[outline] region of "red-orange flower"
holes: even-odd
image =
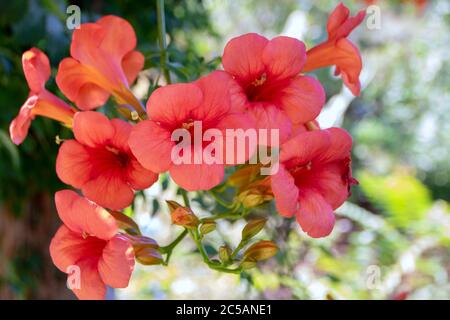
[[[29,95],[27,100],[21,108],[16,118],[11,122],[9,130],[12,141],[17,145],[21,144],[26,137],[31,123],[35,116],[42,116],[59,121],[67,126],[71,126],[73,116],[76,111],[62,100],[45,89],[45,84],[50,76],[50,65],[48,57],[41,51],[35,47],[23,53],[22,58],[22,66],[30,91]]]
[[[70,282],[72,290],[79,299],[105,299],[106,285],[115,288],[125,288],[128,284],[135,265],[133,247],[126,237],[118,233],[118,226],[112,215],[107,211],[70,190],[64,190],[56,193],[55,198],[56,207],[59,215],[64,224],[58,230],[50,243],[50,255],[57,268],[73,277],[80,277]]]
[[[74,31],[70,51],[72,57],[63,59],[60,64],[56,80],[59,87],[63,93],[81,109],[86,110],[91,110],[103,105],[112,93],[119,104],[128,105],[142,113],[143,109],[140,103],[129,90],[129,86],[136,78],[144,64],[144,56],[139,52],[134,50],[136,46],[136,35],[131,25],[124,19],[114,16],[104,16],[95,23],[85,23]]]
[[[361,10],[355,17],[349,17],[349,9],[340,3],[329,16],[327,27],[328,37],[327,41],[307,51],[306,63],[302,71],[307,72],[319,68],[336,65],[335,75],[341,74],[344,82],[354,95],[360,95],[360,84],[359,77],[362,67],[362,60],[358,49],[347,37],[363,20],[365,16],[365,11]]]
[[[121,209],[131,204],[134,196],[133,190],[140,190],[150,187],[157,179],[158,175],[144,168],[132,154],[128,144],[128,139],[132,128],[131,124],[119,119],[110,120],[104,115],[98,112],[88,111],[77,113],[74,118],[73,130],[76,140],[68,140],[63,143],[58,154],[56,164],[56,171],[59,178],[64,182],[82,190],[83,194],[91,200],[104,207],[116,210]]]
[[[350,136],[344,129],[332,128],[325,130],[317,130],[301,133],[281,146],[280,165],[278,172],[271,176],[271,185],[278,211],[282,216],[289,217],[296,215],[297,220],[304,231],[310,236],[315,238],[327,236],[333,229],[335,219],[333,211],[349,197],[349,187],[357,181],[352,178],[350,163],[350,153],[352,140]]]
[[[305,123],[317,117],[325,101],[325,93],[320,83],[312,77],[299,75],[305,64],[305,45],[299,40],[283,36],[276,37],[270,40],[260,35],[253,33],[249,33],[230,40],[225,47],[222,59],[224,70],[235,78],[239,85],[234,91],[234,103],[244,104],[250,114],[255,118],[257,129],[279,129],[280,142],[284,141],[290,136],[293,124]]]
[[[236,151],[233,156],[227,155],[226,141],[234,139],[233,134],[229,134],[229,129],[237,130],[241,129],[245,131],[255,127],[252,118],[243,113],[230,102],[230,92],[235,86],[235,81],[226,73],[222,71],[215,71],[191,83],[178,83],[159,88],[153,92],[147,103],[147,109],[149,120],[144,120],[134,126],[130,136],[129,143],[132,152],[143,166],[148,169],[160,173],[169,171],[172,178],[177,184],[188,191],[203,190],[208,190],[219,184],[223,180],[225,164],[240,164]],[[193,138],[186,145],[186,150],[192,150],[186,157],[188,161],[177,161],[172,152],[178,144],[172,138],[175,131],[183,131]],[[204,156],[204,151],[214,145],[211,140],[217,143],[217,149],[212,152],[217,155],[218,161],[208,161]],[[223,139],[203,139],[209,130],[218,131]],[[253,154],[254,150],[246,146],[243,162]],[[201,123],[202,127],[197,130],[196,123]],[[199,145],[195,141],[197,136],[200,140]],[[219,152],[222,148],[224,152]],[[184,153],[183,149],[180,153]]]

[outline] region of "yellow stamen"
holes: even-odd
[[[118,150],[115,148],[108,146],[104,147],[109,151],[117,155],[119,154],[119,150]]]
[[[267,79],[267,75],[264,73],[263,73],[260,78],[253,81],[252,84],[252,85],[256,87],[258,86],[262,86],[260,85],[264,84]]]
[[[194,126],[194,121],[192,119],[188,119],[188,121],[183,123],[182,126],[182,128],[187,129],[185,130],[189,130],[192,127]]]

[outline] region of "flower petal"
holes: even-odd
[[[10,137],[14,144],[19,145],[24,141],[28,134],[29,128],[34,117],[32,110],[36,105],[38,101],[38,97],[35,95],[31,95],[26,101],[20,109],[19,113],[16,117],[11,123],[9,129]]]
[[[51,71],[50,68],[50,63],[48,57],[40,50],[36,48],[32,48],[22,54],[22,65],[25,76],[29,87],[31,91],[35,93],[39,93],[44,87],[50,76]]]
[[[289,167],[299,164],[305,164],[313,159],[318,158],[324,153],[325,153],[330,146],[330,140],[329,133],[325,130],[315,130],[302,133],[292,138],[282,145],[280,155],[280,161],[284,163],[289,163]]]
[[[133,127],[130,123],[125,121],[121,119],[116,118],[116,119],[109,120],[114,129],[114,133],[112,137],[109,141],[110,144],[114,147],[118,149],[123,152],[129,152],[130,150],[128,143],[128,141],[131,131]]]
[[[330,15],[327,24],[327,30],[329,39],[338,40],[346,37],[364,20],[365,14],[365,10],[358,11],[358,14],[353,17],[349,17],[349,9],[340,3],[334,10]]]
[[[350,157],[350,155],[352,144],[352,138],[350,134],[345,130],[341,128],[330,128],[326,130],[329,134],[330,140],[330,146],[320,157],[323,162],[339,161]]]
[[[136,160],[132,159],[129,165],[128,178],[128,182],[134,190],[142,190],[147,188],[154,184],[158,179],[158,174],[146,169]]]
[[[133,50],[136,46],[136,35],[133,28],[130,23],[126,20],[122,18],[112,15],[108,15],[101,18],[95,23],[102,27],[106,30],[105,34],[100,43],[100,48],[112,56],[122,62],[122,59],[125,55]]]
[[[56,163],[56,172],[59,178],[65,183],[77,188],[81,188],[83,184],[89,180],[91,176],[92,165],[89,154],[84,146],[75,140],[64,141],[58,152]]]
[[[335,216],[331,207],[319,193],[309,189],[300,189],[300,208],[297,214],[297,219],[303,231],[313,238],[317,238],[324,237],[330,234],[334,226],[335,220]]]
[[[263,52],[262,59],[269,77],[273,77],[277,79],[284,79],[295,76],[300,73],[305,62],[306,58],[305,43],[293,38],[284,36],[278,36],[269,41],[265,47]]]
[[[232,39],[226,45],[222,58],[222,63],[225,71],[236,77],[237,80],[242,83],[248,83],[253,81],[254,79],[259,78],[264,71],[263,54],[264,49],[269,42],[266,38],[255,33],[248,33]]]
[[[78,112],[74,117],[74,125],[73,129],[75,137],[79,142],[87,146],[92,147],[103,145],[111,139],[115,135],[115,130],[109,119],[103,114],[98,112],[90,111],[84,112]]]
[[[277,172],[271,176],[271,185],[272,191],[275,197],[275,201],[276,207],[278,211],[282,216],[290,218],[297,212],[298,208],[298,203],[299,191],[295,183],[294,179],[285,168],[281,163]]]
[[[172,149],[176,142],[171,141],[171,133],[153,121],[149,120],[145,120],[140,122],[133,127],[129,140],[129,145],[136,159],[147,169],[157,173],[163,172],[168,170],[170,166]]]
[[[124,237],[117,235],[108,242],[98,263],[98,269],[100,276],[104,283],[114,288],[124,288],[128,286],[129,280],[133,271],[135,262],[133,247]]]
[[[80,289],[72,288],[72,290],[79,300],[101,300],[105,299],[106,291],[106,287],[101,278],[98,272],[97,266],[98,260],[90,259],[84,259],[80,261],[76,264],[80,267]]]
[[[258,131],[258,144],[263,145],[262,141],[267,141],[266,145],[271,146],[277,147],[288,139],[291,133],[292,128],[292,124],[289,118],[284,111],[271,104],[253,103],[250,107],[248,112],[252,115],[256,122],[256,128]],[[271,141],[272,130],[278,130],[278,141]],[[267,139],[262,139],[260,129],[267,129]]]
[[[275,102],[282,109],[283,109],[294,124],[304,123],[308,121],[313,120],[318,116],[325,102],[325,92],[319,81],[311,77],[305,76],[298,76],[291,80],[289,85],[282,89],[277,95]]]
[[[142,53],[138,51],[132,51],[127,54],[124,57],[122,61],[122,67],[127,79],[128,84],[132,84],[136,79],[140,71],[143,69],[144,65],[145,59]]]
[[[198,108],[202,101],[203,97],[202,91],[197,85],[190,83],[179,83],[157,88],[151,95],[147,103],[147,111],[148,115],[151,120],[160,122],[166,126],[173,128],[181,124],[190,117],[192,110]],[[202,120],[200,119],[192,119],[195,120]]]
[[[336,43],[335,58],[334,64],[336,65],[336,75],[342,74],[342,79],[345,85],[346,85],[355,97],[360,95],[361,86],[359,78],[362,68],[362,61],[360,53],[358,49],[352,42],[347,39],[341,39]]]
[[[69,229],[74,232],[81,235],[84,233],[101,239],[108,240],[112,238],[117,232],[117,225],[115,219],[104,209],[82,197],[73,191],[69,190],[63,190],[55,193],[55,203],[60,218]]]
[[[130,205],[133,201],[134,195],[133,191],[126,181],[126,177],[119,176],[115,174],[104,173],[99,175],[95,178],[90,180],[82,186],[82,191],[85,196],[99,205],[113,210],[120,210]]]
[[[62,272],[67,273],[70,266],[76,265],[77,262],[84,257],[89,256],[88,247],[85,246],[84,240],[81,234],[71,231],[66,225],[62,225],[57,231],[51,241],[50,246],[50,255],[55,266]]]
[[[315,180],[315,187],[317,190],[330,205],[333,210],[337,208],[345,202],[349,196],[349,192],[348,185],[347,181],[343,179],[343,175],[347,169],[348,164],[344,162],[341,163],[336,162],[325,165],[321,170],[316,171],[314,178]]]
[[[234,80],[226,72],[220,71],[213,71],[213,72],[201,78],[194,82],[200,89],[202,91],[203,97],[202,101],[198,107],[192,111],[193,118],[203,121],[203,126],[208,127],[208,123],[217,121],[221,117],[225,115],[230,111],[231,105],[230,92],[232,83]]]
[[[334,35],[342,24],[346,21],[349,16],[350,12],[350,11],[343,3],[339,3],[329,16],[327,23],[327,31],[329,35],[330,36]]]
[[[92,69],[90,69],[73,58],[65,58],[60,63],[56,77],[56,81],[59,88],[67,98],[76,104],[81,110],[89,110],[94,109],[105,104],[111,94],[105,89],[110,87],[110,83],[100,74]]]
[[[169,171],[172,178],[179,186],[188,191],[204,190],[208,190],[219,184],[223,180],[224,174],[224,164],[208,164],[204,163],[202,164],[180,164],[178,165],[172,164]]]

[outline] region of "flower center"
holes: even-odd
[[[259,78],[255,80],[251,83],[252,86],[257,87],[262,85],[266,82],[267,78],[267,77],[266,73],[263,73],[260,78]]]
[[[247,84],[245,89],[245,93],[247,97],[250,102],[269,102],[273,100],[289,83],[290,79],[284,79],[270,78],[266,73],[262,73],[258,78]]]
[[[115,158],[119,163],[119,164],[121,167],[125,167],[128,165],[129,161],[129,157],[127,153],[123,152],[118,149],[111,146],[106,146],[105,149],[114,154]]]
[[[189,119],[185,122],[182,123],[182,128],[187,129],[185,130],[190,130],[194,125],[194,120],[190,118],[191,119]]]
[[[289,170],[290,174],[294,177],[294,182],[297,187],[303,187],[306,185],[310,185],[314,179],[313,166],[312,162],[310,161],[305,164],[300,164],[290,169]]]
[[[303,165],[299,165],[290,170],[292,174],[297,174],[301,172],[308,171],[310,171],[312,168],[312,163],[310,160],[307,164]]]

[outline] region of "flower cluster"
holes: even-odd
[[[78,266],[81,271],[80,285],[71,288],[80,299],[104,298],[106,285],[116,288],[127,287],[136,260],[145,264],[161,263],[164,252],[152,239],[142,236],[134,222],[119,211],[133,203],[135,191],[146,189],[156,182],[159,174],[167,172],[179,187],[188,191],[209,190],[223,183],[236,188],[236,199],[245,210],[274,199],[279,214],[285,217],[295,216],[303,231],[312,237],[325,237],[332,231],[335,219],[333,211],[348,198],[351,185],[357,182],[352,178],[350,156],[352,139],[345,130],[338,128],[321,130],[316,120],[325,102],[325,92],[319,81],[305,73],[325,66],[335,66],[345,85],[357,96],[360,91],[359,75],[363,64],[358,49],[347,38],[351,31],[363,21],[364,11],[351,18],[348,9],[341,4],[330,15],[327,26],[328,40],[308,50],[301,40],[283,36],[268,39],[255,33],[246,34],[230,40],[224,49],[222,58],[223,70],[217,70],[191,83],[168,84],[153,91],[145,106],[135,97],[130,87],[144,66],[144,56],[136,49],[136,37],[132,26],[122,18],[107,15],[94,23],[83,24],[73,34],[69,57],[61,61],[56,77],[57,86],[74,107],[47,91],[44,86],[50,75],[49,59],[39,49],[33,48],[23,54],[23,68],[30,91],[29,97],[9,127],[12,142],[19,144],[25,139],[32,120],[37,115],[54,119],[73,130],[73,139],[65,140],[60,147],[56,163],[57,176],[65,183],[80,190],[80,194],[70,190],[58,191],[55,196],[56,208],[63,223],[51,242],[50,251],[55,265],[70,276],[70,266]],[[198,220],[190,209],[172,204],[174,223],[184,226],[198,243],[201,239],[196,235],[214,231],[215,220]],[[259,258],[272,256],[277,250],[268,240],[250,247],[244,255],[242,268],[254,265]],[[265,176],[258,170],[267,164],[249,162],[261,148],[279,154],[277,165],[271,164],[271,175]],[[245,132],[256,131],[256,143],[245,144],[244,149],[228,148],[228,142],[236,139],[236,132]],[[111,96],[117,104],[124,118],[109,119],[96,109],[103,106]],[[233,263],[237,253],[227,248],[220,249],[221,266],[211,263],[215,269],[233,271],[224,267]],[[202,141],[183,140],[182,149],[175,138],[180,133],[201,135]],[[227,165],[239,168],[228,179],[224,179]],[[275,130],[278,134],[264,140],[263,130]],[[259,231],[265,224],[251,223],[252,234]],[[201,161],[207,151],[216,161]]]

